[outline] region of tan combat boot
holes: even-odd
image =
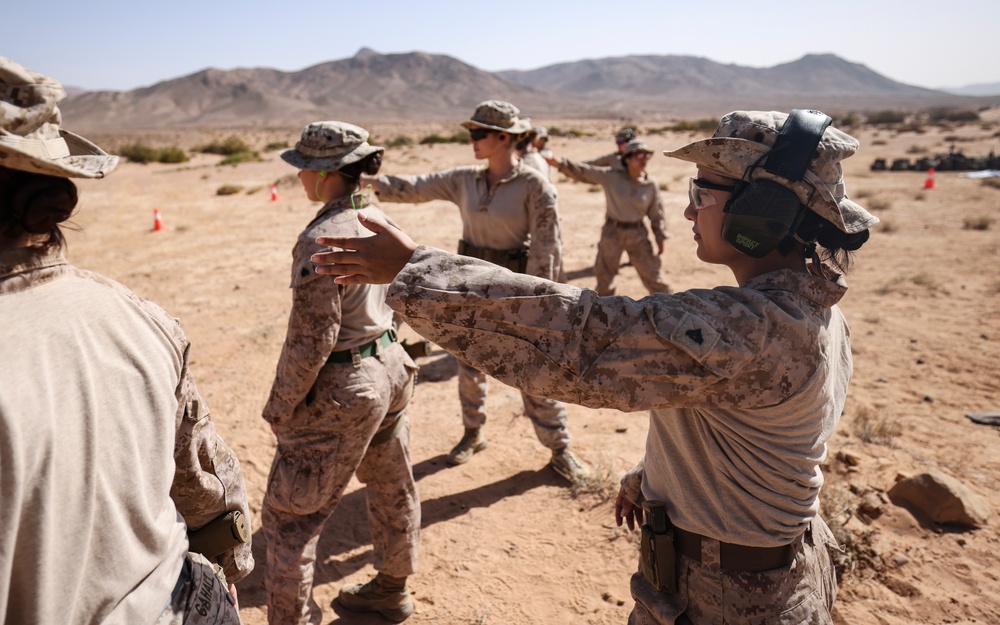
[[[589,477],[589,473],[577,456],[565,446],[564,448],[552,451],[552,456],[550,464],[555,472],[573,484],[579,484],[585,481]]]
[[[347,609],[358,612],[376,612],[392,622],[401,622],[408,618],[413,613],[414,609],[409,590],[406,586],[406,578],[396,578],[378,573],[375,578],[364,584],[351,584],[340,589],[338,598],[341,604]]]
[[[488,441],[481,435],[481,428],[467,428],[461,440],[449,453],[447,457],[449,464],[456,465],[464,464],[470,460],[474,454],[484,449],[488,446]]]

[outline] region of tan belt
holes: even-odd
[[[784,567],[793,561],[796,547],[801,540],[801,535],[790,544],[777,547],[755,547],[719,542],[720,548],[720,565],[722,569],[740,571],[762,571]],[[679,528],[674,526],[673,531],[675,535],[674,543],[678,554],[682,555],[701,563],[701,544],[703,536]]]

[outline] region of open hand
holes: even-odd
[[[335,275],[337,284],[386,284],[392,282],[409,260],[418,245],[402,231],[378,217],[371,217],[362,212],[358,212],[358,218],[364,227],[376,234],[370,237],[318,237],[317,244],[341,249],[335,251],[321,252],[313,255],[311,259],[315,266],[316,273]]]
[[[635,504],[626,497],[622,488],[617,496],[614,507],[616,524],[620,527],[624,519],[627,524],[629,530],[633,531],[636,526],[641,526],[643,521],[643,511],[641,506]]]

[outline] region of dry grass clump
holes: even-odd
[[[903,431],[902,424],[896,420],[875,409],[865,406],[860,406],[852,422],[852,432],[863,442],[893,447],[896,439]]]
[[[989,229],[994,222],[994,219],[990,217],[975,217],[973,218],[965,218],[963,221],[963,229],[968,230],[973,230],[984,231]]]
[[[591,468],[590,475],[585,479],[572,485],[569,494],[574,500],[585,496],[596,498],[594,507],[612,502],[616,499],[620,486],[617,474],[609,462],[598,461]]]
[[[981,183],[984,186],[996,189],[1000,189],[1000,178],[984,178]]]
[[[230,184],[220,186],[216,191],[216,195],[223,196],[231,195],[239,193],[243,191],[244,187],[240,185]]]
[[[892,207],[892,203],[887,200],[878,198],[874,198],[867,202],[867,209],[874,211],[884,211],[889,209]]]

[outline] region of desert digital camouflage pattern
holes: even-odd
[[[183,582],[171,599],[155,625],[239,625],[241,621],[234,601],[217,575],[211,563],[200,554],[190,552],[182,576]]]
[[[420,510],[409,454],[409,428],[404,411],[413,393],[416,366],[397,341],[378,345],[376,355],[362,358],[357,348],[381,336],[392,327],[392,311],[384,304],[385,286],[338,286],[332,279],[315,274],[309,257],[324,248],[315,244],[316,236],[364,236],[370,234],[358,222],[349,197],[326,204],[300,236],[293,252],[292,275],[293,305],[285,342],[264,416],[279,439],[262,508],[262,524],[267,543],[266,591],[269,623],[307,623],[314,617],[309,608],[319,534],[355,472],[366,488],[376,570],[395,577],[406,577],[415,571],[419,541]],[[327,362],[332,351],[353,350],[351,362]],[[369,213],[382,214],[360,195],[354,195],[353,205]]]
[[[61,112],[57,106],[67,95],[59,81],[28,69],[11,59],[0,56],[0,166],[47,175],[77,178],[101,178],[113,171],[119,162],[119,157],[108,154],[89,140],[61,128]]]
[[[754,179],[770,179],[792,190],[803,204],[846,233],[858,233],[879,223],[879,219],[848,197],[841,162],[857,152],[860,144],[855,138],[830,125],[825,131],[803,180],[794,182],[759,167],[753,170]],[[743,179],[748,169],[761,161],[761,157],[773,147],[788,114],[781,112],[735,111],[723,117],[712,138],[697,141],[672,151],[664,151],[665,155],[694,163],[734,179]]]
[[[721,569],[718,540],[702,540],[701,563],[682,556],[678,558],[678,593],[672,594],[657,591],[639,572],[631,578],[631,593],[636,603],[628,621],[629,625],[672,625],[679,623],[694,625],[717,625],[721,623],[755,623],[779,625],[832,625],[831,611],[836,595],[836,576],[829,549],[835,546],[835,541],[827,525],[818,516],[812,522],[795,551],[794,561],[788,566],[761,572],[733,571]]]
[[[641,481],[642,496],[665,501],[675,526],[720,541],[755,547],[777,547],[794,542],[816,518],[827,441],[842,413],[852,366],[848,329],[836,304],[847,290],[839,275],[782,270],[764,274],[738,286],[654,295],[637,301],[623,297],[598,297],[595,292],[521,276],[479,261],[420,246],[390,287],[387,302],[419,333],[458,356],[461,360],[529,393],[593,407],[608,407],[626,411],[651,410]]]
[[[468,130],[475,127],[507,132],[516,135],[529,131],[531,127],[530,119],[519,117],[521,111],[511,103],[499,100],[488,100],[478,104],[471,119],[460,124]]]
[[[596,290],[599,295],[615,295],[614,281],[620,266],[622,252],[626,251],[645,288],[651,293],[669,293],[670,289],[662,273],[660,258],[649,242],[649,233],[643,219],[648,219],[656,242],[661,246],[666,239],[664,210],[657,181],[644,171],[638,180],[632,181],[625,168],[599,167],[560,158],[557,162],[557,169],[574,180],[603,186],[606,200],[606,215],[609,219],[602,227],[595,264]]]

